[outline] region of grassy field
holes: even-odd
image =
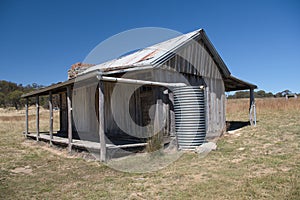
[[[300,99],[257,99],[257,113],[258,123],[256,127],[247,126],[239,130],[226,134],[217,141],[218,149],[205,157],[192,153],[186,153],[175,162],[160,171],[142,174],[134,173],[127,173],[116,171],[96,161],[88,161],[80,155],[68,155],[65,149],[51,148],[43,142],[37,143],[31,140],[25,140],[21,133],[24,129],[24,111],[0,110],[0,199],[300,199],[300,193]],[[227,100],[227,121],[248,121],[248,100]],[[48,118],[48,111],[41,111],[41,129],[47,130]],[[34,128],[34,114],[30,123],[30,128]],[[54,127],[58,126],[57,120]],[[35,114],[33,109],[30,113]]]

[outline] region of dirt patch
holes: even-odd
[[[129,199],[145,199],[145,195],[144,197],[143,194],[139,192],[134,192],[130,194]]]
[[[236,129],[238,130],[228,131],[227,130],[227,134],[224,136],[230,136],[237,137],[241,136],[242,133],[239,131],[242,129]]]
[[[284,167],[284,166],[278,169],[282,170],[280,171],[287,172],[291,170],[291,168],[289,167]]]
[[[245,159],[239,158],[235,158],[237,159],[232,159],[231,162],[236,164],[241,162]]]
[[[33,148],[37,148],[45,150],[55,155],[66,158],[82,158],[87,161],[95,161],[95,160],[94,156],[90,153],[85,151],[80,151],[72,150],[72,152],[70,154],[66,148],[61,147],[54,145],[50,146],[50,144],[43,142],[38,142],[31,140],[26,140],[21,144],[27,147]]]
[[[18,167],[10,171],[16,174],[26,174],[31,175],[32,173],[32,168],[31,170],[30,166],[27,166],[23,167]]]
[[[68,151],[62,148],[59,148],[55,146],[50,147],[49,144],[43,143],[41,142],[37,143],[34,141],[26,140],[21,144],[27,147],[33,148],[38,147],[40,149],[42,149],[52,153],[53,154],[60,156],[69,158],[73,158],[76,156],[72,155],[71,155],[67,152]]]
[[[195,174],[191,175],[191,177],[194,181],[195,179],[195,182],[199,182],[208,180],[208,176],[207,178],[204,173],[197,173],[199,174]]]
[[[272,168],[265,168],[261,167],[257,169],[256,168],[252,170],[252,174],[251,177],[259,177],[271,174],[276,174],[277,172],[278,171]]]

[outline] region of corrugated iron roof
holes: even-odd
[[[135,67],[149,66],[150,65],[155,66],[157,61],[161,60],[163,57],[170,53],[175,51],[178,48],[194,38],[200,34],[201,29],[194,31],[171,39],[154,45],[140,50],[131,54],[103,63],[94,66],[87,69],[82,74],[88,73],[92,71],[99,70],[104,72],[117,70]]]

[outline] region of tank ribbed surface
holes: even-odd
[[[175,122],[175,126],[178,143],[179,148],[183,150],[192,150],[203,143],[204,143],[206,134],[205,109],[205,101],[204,90],[197,86],[187,86],[183,87],[178,87],[173,90],[174,94],[174,102]]]

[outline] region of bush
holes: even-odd
[[[163,131],[161,131],[152,136],[148,138],[147,142],[146,151],[149,152],[154,152],[160,150],[163,146]],[[153,133],[153,131],[154,131],[152,126],[149,126],[149,130],[148,131],[149,133]]]

